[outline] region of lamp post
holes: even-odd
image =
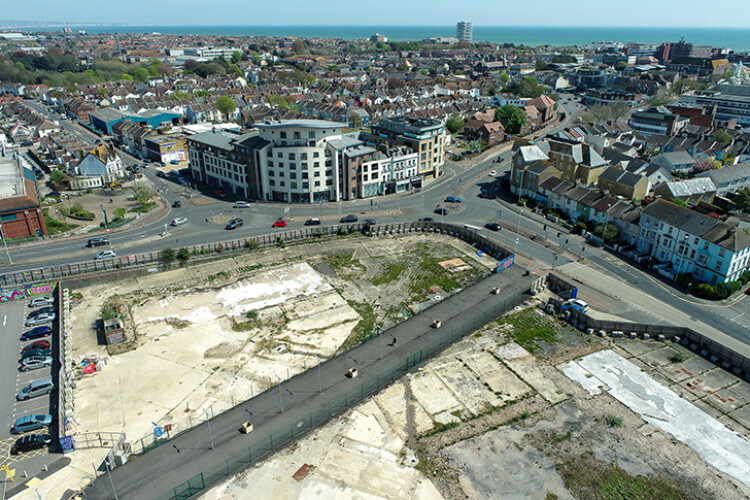
[[[610,211],[612,205],[608,203],[608,207],[607,210],[605,214],[605,222],[604,229],[602,235],[602,240],[605,241],[605,238],[608,225],[608,221],[609,209]]]
[[[520,226],[522,211],[522,209],[519,209],[518,215],[517,230],[517,235],[515,241],[515,252],[517,255],[518,242],[519,244],[520,236]]]
[[[113,492],[115,500],[119,500],[113,481],[111,474],[110,466],[109,462],[105,459],[104,461],[105,465],[111,485]]]
[[[104,206],[100,204],[100,207],[102,211],[105,225],[105,232],[107,235],[107,241],[111,250],[112,247],[111,240],[109,233],[108,226],[108,222],[105,208]]]
[[[3,229],[3,225],[0,224],[0,235],[2,238],[5,248],[6,252],[9,262],[10,265],[14,265],[13,264],[7,245],[5,234]]]
[[[207,411],[204,407],[203,411],[207,420],[209,435],[211,445],[211,449],[214,450],[214,445],[212,437],[212,433],[211,428],[209,416]]]
[[[682,269],[684,260],[684,257],[687,249],[689,236],[688,234],[685,234],[684,237],[683,251],[682,252],[679,265],[674,276],[673,281],[676,281]]]
[[[316,353],[317,367],[318,383],[319,393],[322,393],[322,386],[320,370],[320,359],[319,359],[317,354]]]
[[[281,389],[281,383],[282,381],[280,377],[276,374],[274,374],[278,380],[278,388],[280,403],[280,412],[282,413],[284,412],[283,405],[283,397]]]

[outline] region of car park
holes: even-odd
[[[181,202],[180,200],[176,200],[171,204],[172,208],[177,208],[181,207]]]
[[[272,224],[272,227],[284,227],[288,225],[287,221],[285,219],[281,218],[280,218]]]
[[[228,230],[233,230],[243,225],[243,219],[239,218],[234,218],[226,225],[225,229]]]
[[[16,396],[17,400],[22,401],[51,393],[55,387],[51,377],[48,378],[37,380],[24,387]]]
[[[490,230],[495,231],[499,231],[501,228],[499,224],[497,223],[491,222],[487,222],[484,227]]]
[[[51,445],[53,439],[51,435],[47,434],[30,434],[17,439],[11,450],[11,454],[18,455],[29,451],[33,451]]]
[[[29,344],[22,348],[22,352],[25,352],[36,349],[49,349],[51,346],[49,340],[43,339],[41,340],[37,340],[30,344]]]
[[[56,313],[45,313],[26,319],[25,326],[29,327],[38,325],[52,321],[56,318]]]
[[[318,218],[309,218],[311,219],[307,219],[304,224],[305,226],[316,225],[320,225],[321,223],[320,219]]]
[[[340,223],[353,223],[358,221],[358,217],[354,214],[350,214],[345,216],[340,219]]]
[[[170,224],[172,226],[176,227],[184,224],[188,222],[187,218],[182,217],[178,217],[178,218],[173,219]]]
[[[445,202],[448,203],[460,203],[462,202],[462,198],[453,196],[448,196],[445,198]]]
[[[88,240],[86,246],[89,247],[103,246],[108,244],[109,243],[109,239],[105,237],[96,237]]]
[[[11,434],[20,434],[26,432],[35,431],[50,426],[53,418],[52,415],[46,414],[32,414],[17,418],[11,429]]]
[[[34,307],[53,304],[55,303],[55,299],[52,295],[42,296],[33,298],[29,303],[29,307]]]
[[[95,260],[100,260],[110,258],[115,258],[116,254],[114,250],[106,250],[101,252],[94,257]]]
[[[52,335],[52,329],[48,326],[39,326],[35,328],[22,334],[20,340],[23,341],[33,340]]]
[[[233,206],[233,208],[250,208],[251,206],[252,205],[248,202],[244,201],[236,201]]]
[[[23,372],[28,371],[34,370],[51,366],[53,361],[52,356],[32,356],[21,360],[19,367],[19,371]]]

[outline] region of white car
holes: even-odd
[[[497,171],[495,170],[491,170],[488,175],[491,177],[495,177],[497,175]]]
[[[189,221],[185,218],[183,217],[180,217],[173,219],[170,224],[172,226],[179,226],[184,224],[188,222]]]
[[[251,204],[245,201],[236,201],[233,206],[233,208],[250,208],[251,206]]]
[[[96,255],[94,259],[99,260],[108,258],[112,258],[116,257],[116,255],[115,251],[111,250],[105,250]]]
[[[50,295],[46,296],[42,296],[33,298],[29,303],[29,307],[35,308],[34,307],[46,305],[50,305],[55,303],[55,298]]]

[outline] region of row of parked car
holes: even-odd
[[[22,345],[20,354],[18,370],[22,372],[43,369],[49,369],[53,363],[51,337],[52,339],[52,325],[42,325],[42,323],[51,323],[56,318],[55,299],[52,295],[33,298],[28,305],[31,310],[27,315],[25,326],[35,326],[22,334],[20,338]],[[48,429],[52,425],[53,417],[49,414],[34,413],[18,417],[11,428],[11,434],[21,434]],[[16,455],[50,446],[54,438],[48,433],[24,434],[16,440],[11,448],[11,453]],[[56,385],[51,377],[45,377],[31,382],[20,390],[16,396],[16,401],[24,401],[34,398],[48,395],[54,391]]]

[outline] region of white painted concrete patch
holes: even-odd
[[[590,391],[592,384],[608,386],[610,394],[655,427],[669,433],[695,450],[708,464],[750,486],[750,442],[672,391],[654,380],[632,363],[610,350],[595,352],[573,363],[578,364],[581,369],[576,369],[561,367],[564,373]],[[590,373],[594,377],[587,377],[586,372]]]

